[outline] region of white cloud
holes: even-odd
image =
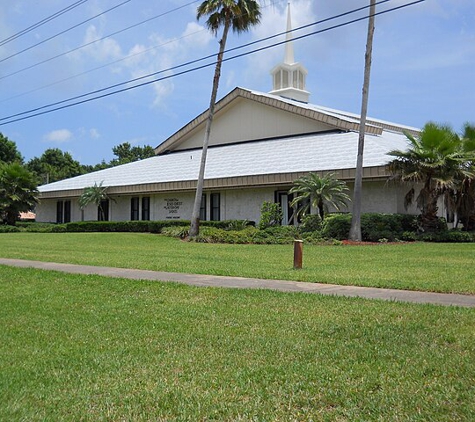
[[[100,134],[98,130],[94,128],[92,128],[89,130],[89,134],[92,139],[96,139],[100,138]]]
[[[80,51],[84,54],[88,54],[96,60],[100,62],[106,62],[122,58],[122,51],[119,43],[112,38],[107,38],[100,40],[103,36],[94,25],[91,25],[87,28],[84,40],[84,44],[92,43]]]
[[[72,132],[66,129],[58,129],[60,130],[55,130],[50,132],[43,137],[44,142],[59,144],[66,143],[72,140],[73,136]]]

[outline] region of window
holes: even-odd
[[[69,200],[65,201],[64,202],[64,207],[63,222],[65,223],[69,223],[71,220],[71,201]]]
[[[139,197],[132,197],[131,200],[131,215],[130,219],[133,220],[139,220]]]
[[[63,223],[63,209],[64,205],[63,201],[59,201],[57,202],[56,217],[56,223]]]
[[[200,206],[200,210],[199,219],[203,221],[207,220],[206,219],[206,194],[203,194],[202,197]]]
[[[109,200],[102,200],[99,207],[98,208],[98,221],[109,221]]]
[[[284,70],[283,72],[282,70],[282,87],[284,88],[288,88],[289,86],[289,72]]]
[[[210,209],[211,207],[210,219],[213,221],[219,221],[220,219],[220,194],[218,193],[212,193],[210,197]]]
[[[58,201],[57,203],[56,216],[56,222],[59,223],[67,223],[71,221],[71,202],[72,201],[69,200],[65,201]]]
[[[294,211],[292,207],[290,207],[290,203],[292,200],[292,196],[286,191],[275,191],[275,202],[280,204],[283,216],[281,224],[284,225],[288,225],[293,224],[294,215],[293,214]]]
[[[150,220],[150,197],[142,197],[142,220]]]

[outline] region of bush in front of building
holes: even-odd
[[[377,242],[383,239],[387,241],[406,240],[410,237],[408,233],[415,233],[417,229],[417,216],[400,214],[366,213],[361,216],[361,229],[363,241]],[[321,232],[322,237],[343,240],[347,239],[351,224],[351,214],[330,214],[325,220]]]
[[[0,233],[9,233],[20,232],[21,230],[20,228],[16,226],[12,226],[4,224],[0,224]]]
[[[267,228],[276,226],[280,226],[283,218],[283,213],[280,204],[271,202],[264,201],[261,207],[260,218],[258,228],[262,230]]]
[[[418,240],[429,242],[454,243],[462,243],[475,242],[475,232],[470,232],[464,231],[457,229],[449,230],[437,233],[424,233],[418,236]]]

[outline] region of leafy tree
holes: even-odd
[[[345,182],[340,180],[336,179],[334,173],[329,173],[321,177],[315,173],[310,173],[301,177],[294,182],[294,186],[289,192],[295,194],[290,206],[298,206],[297,215],[301,216],[309,214],[310,206],[317,208],[321,219],[323,220],[326,212],[328,212],[328,206],[330,205],[338,210],[352,200],[347,193],[349,190]]]
[[[132,147],[130,143],[126,142],[121,144],[113,147],[112,150],[114,154],[117,158],[110,161],[110,165],[113,166],[119,165],[141,160],[155,156],[155,150],[150,146],[146,145],[142,147],[138,146]]]
[[[94,204],[98,209],[100,222],[105,220],[105,213],[102,205],[104,201],[111,199],[107,192],[108,187],[103,187],[103,182],[100,182],[100,184],[95,183],[93,186],[85,188],[83,193],[79,199],[79,205],[82,211],[90,204]]]
[[[73,159],[70,153],[64,152],[57,148],[52,148],[46,150],[40,157],[36,157],[27,162],[27,168],[36,174],[41,183],[50,183],[68,178],[77,176],[86,173],[79,162]]]
[[[409,143],[409,147],[406,151],[394,150],[387,154],[396,158],[387,165],[394,179],[404,182],[421,183],[422,187],[416,198],[414,185],[406,195],[405,202],[406,206],[410,204],[415,200],[418,207],[421,211],[421,226],[426,231],[436,231],[439,226],[437,213],[438,209],[437,200],[447,192],[456,190],[458,181],[468,178],[473,178],[475,174],[473,168],[468,165],[473,154],[464,149],[464,144],[460,138],[450,127],[427,122],[418,138],[406,133]]]
[[[18,150],[15,142],[11,141],[0,132],[0,163],[5,162],[3,163],[7,163],[18,162],[23,163],[23,158],[21,154]]]
[[[3,220],[9,225],[14,225],[19,216],[20,212],[27,212],[33,209],[38,202],[38,198],[37,181],[35,175],[18,162],[11,163],[0,163],[0,214]]]
[[[199,219],[207,154],[208,147],[215,107],[223,57],[229,30],[230,29],[237,33],[243,32],[248,30],[253,26],[258,24],[260,20],[260,8],[258,2],[254,0],[205,0],[198,6],[197,13],[197,19],[208,15],[206,23],[209,30],[216,36],[220,28],[223,27],[223,32],[219,44],[219,48],[213,81],[210,103],[203,144],[199,173],[195,198],[191,220],[190,237],[196,237],[199,233]]]

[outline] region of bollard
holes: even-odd
[[[294,240],[294,269],[300,269],[302,268],[303,248],[303,241],[301,240]]]

